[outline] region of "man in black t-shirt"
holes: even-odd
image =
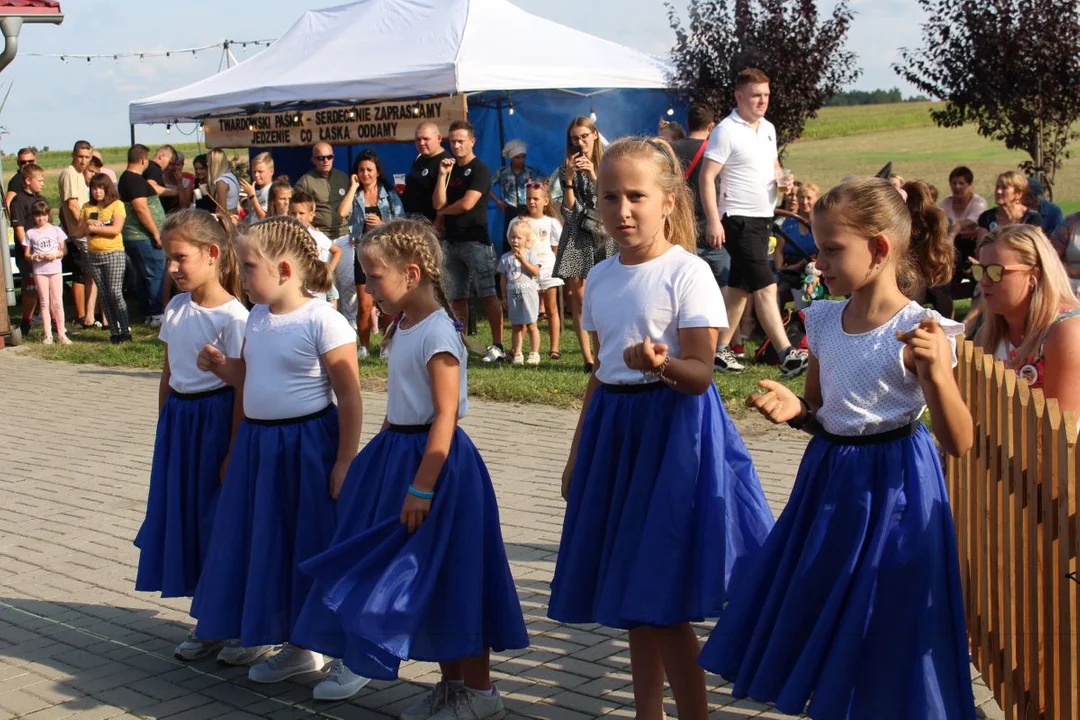
[[[164,223],[165,217],[160,198],[144,175],[150,162],[148,148],[138,143],[129,149],[127,168],[120,176],[117,187],[120,200],[124,203],[126,215],[122,233],[125,250],[135,273],[138,286],[138,293],[145,320],[153,326],[160,326],[163,316],[163,285],[166,267],[166,261],[160,237],[160,229]]]
[[[161,146],[155,151],[152,159],[143,172],[143,177],[150,185],[159,198],[163,209],[167,213],[180,209],[179,205],[180,201],[178,188],[167,186],[165,172],[176,159],[177,152],[173,146],[167,144]]]
[[[432,201],[438,217],[444,224],[443,241],[445,274],[444,285],[456,316],[464,322],[468,319],[468,300],[471,294],[482,299],[494,342],[482,360],[488,363],[504,360],[502,306],[496,294],[495,273],[495,259],[488,231],[486,198],[491,186],[491,174],[487,167],[474,153],[475,135],[473,126],[466,121],[457,121],[450,126],[449,144],[454,158],[445,158],[440,162]]]
[[[11,177],[7,186],[7,191],[5,195],[5,209],[10,212],[10,205],[13,198],[23,191],[23,178],[21,173],[21,169],[28,164],[36,164],[36,154],[31,148],[21,148],[17,155],[17,170]]]
[[[406,176],[405,189],[401,196],[404,213],[422,215],[434,223],[436,213],[432,203],[439,166],[442,160],[449,157],[441,145],[442,139],[438,126],[433,122],[425,122],[418,127],[415,134],[415,142],[418,154]]]
[[[46,201],[41,192],[44,186],[44,170],[33,162],[21,166],[20,175],[23,182],[23,189],[11,199],[9,214],[15,241],[15,259],[19,272],[23,290],[21,304],[21,330],[24,336],[29,333],[34,312],[38,304],[38,296],[35,290],[32,262],[25,256],[25,235],[27,230],[34,227],[31,209],[35,201]]]
[[[699,181],[704,151],[710,134],[715,126],[715,114],[712,109],[702,103],[692,103],[688,109],[688,137],[672,143],[672,147],[685,171],[690,170],[687,182],[694,196],[694,205],[697,230],[697,253],[708,263],[719,286],[726,287],[730,268],[730,257],[725,247],[713,248],[706,241],[705,232],[707,220],[702,203],[699,188]],[[720,196],[720,177],[716,179],[717,196]]]

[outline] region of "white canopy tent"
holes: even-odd
[[[307,12],[268,49],[230,69],[187,86],[130,104],[130,124],[167,123],[292,104],[314,105],[321,102],[383,100],[490,91],[588,88],[663,89],[668,66],[658,58],[527,13],[506,0],[363,0],[343,6]]]

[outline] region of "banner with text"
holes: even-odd
[[[413,141],[416,129],[421,123],[430,121],[438,124],[442,133],[447,134],[449,123],[466,118],[465,95],[455,95],[416,101],[383,102],[309,110],[239,115],[208,119],[203,122],[207,147],[215,148],[291,146],[308,146],[320,141],[338,145]]]

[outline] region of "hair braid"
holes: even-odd
[[[328,264],[322,261],[319,256],[317,244],[308,229],[300,222],[292,218],[276,216],[254,223],[242,237],[242,242],[253,249],[261,256],[271,261],[276,260],[285,255],[291,255],[296,261],[303,291],[309,295],[327,292],[333,287],[333,276]]]
[[[229,220],[200,209],[188,208],[170,214],[162,227],[162,236],[165,241],[174,236],[202,250],[214,245],[219,248],[218,271],[218,281],[225,290],[238,299],[242,299],[242,290],[240,281],[239,264],[235,251],[234,227]]]

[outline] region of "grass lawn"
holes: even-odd
[[[505,364],[486,366],[474,357],[469,360],[469,391],[472,396],[502,402],[532,403],[571,408],[580,407],[587,379],[579,346],[573,333],[563,334],[562,357],[558,362],[547,358],[548,337],[544,326],[542,364],[538,367],[515,367]],[[107,366],[143,369],[161,369],[165,347],[156,339],[157,333],[142,324],[132,327],[134,341],[120,346],[111,345],[106,330],[80,330],[71,332],[72,346],[42,345],[40,328],[35,328],[24,345],[31,354],[47,359]],[[756,382],[761,378],[780,379],[776,367],[750,365],[742,374],[716,374],[716,384],[730,412],[735,415],[745,412],[742,402],[756,387]],[[385,390],[386,363],[376,358],[360,360],[360,374],[365,390]],[[490,331],[482,324],[477,335],[469,339],[477,347],[490,344]],[[798,393],[802,393],[803,379],[785,382]],[[509,325],[506,331],[506,341],[510,338]],[[753,346],[747,343],[748,353]]]

